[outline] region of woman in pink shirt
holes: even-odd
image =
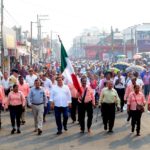
[[[5,98],[4,90],[2,86],[0,86],[0,129],[1,127],[1,112],[2,108],[4,105],[4,96]]]
[[[18,86],[19,85],[15,84],[13,86],[13,91],[10,92],[8,96],[8,100],[10,115],[11,123],[13,130],[12,128],[11,134],[14,134],[16,130],[15,125],[15,121],[17,124],[17,133],[21,133],[20,128],[20,122],[22,111],[22,110],[25,106],[25,98],[22,92],[18,91]]]
[[[134,92],[131,92],[128,99],[127,103],[128,105],[128,109],[126,110],[130,111],[132,119],[131,123],[132,127],[132,130],[130,131],[134,132],[135,126],[136,124],[137,126],[136,130],[137,132],[137,136],[140,136],[140,128],[141,120],[142,112],[139,110],[137,110],[137,105],[140,105],[144,107],[146,102],[145,99],[144,95],[141,91],[140,93],[140,87],[139,85],[135,85],[134,88]]]

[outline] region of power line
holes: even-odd
[[[11,16],[11,18],[14,22],[20,26],[20,24],[11,14],[8,10],[7,11],[5,7],[4,10],[9,16],[10,18]]]

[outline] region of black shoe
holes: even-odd
[[[60,135],[62,134],[62,131],[59,131],[55,134]]]
[[[134,132],[134,128],[132,128],[131,130],[132,134]]]
[[[38,135],[41,135],[42,134],[42,130],[40,129],[38,129]]]
[[[136,136],[140,136],[140,132],[139,134],[138,132]]]
[[[64,127],[64,130],[67,131],[68,130],[67,127]]]
[[[106,133],[113,133],[113,130],[110,130]]]
[[[82,130],[79,132],[83,134],[84,132],[84,130]]]
[[[127,120],[128,123],[130,121],[130,117],[128,117]]]
[[[17,129],[17,133],[20,134],[21,133],[20,129]]]
[[[107,125],[104,125],[104,130],[107,130]]]
[[[25,121],[21,121],[21,125],[24,125],[26,122]]]
[[[14,127],[11,132],[11,134],[14,134],[16,130]]]

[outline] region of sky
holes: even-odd
[[[4,23],[7,27],[11,27],[15,25],[22,26],[22,30],[25,31],[27,30],[30,31],[30,21],[37,21],[37,15],[48,15],[49,20],[42,21],[42,31],[44,36],[44,32],[48,32],[45,34],[49,34],[52,30],[53,34],[54,39],[58,33],[59,34],[67,50],[71,47],[74,37],[80,35],[84,29],[93,27],[97,27],[102,30],[110,31],[111,25],[114,28],[118,28],[121,30],[133,25],[137,24],[146,23],[150,23],[150,10],[149,8],[150,4],[150,0],[4,0]],[[34,24],[33,29],[33,34],[36,34],[37,30],[36,29],[36,24]]]

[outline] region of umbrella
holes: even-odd
[[[137,54],[136,53],[133,57],[133,59],[138,60],[136,59],[141,59],[143,57],[141,55]]]
[[[121,62],[113,64],[113,68],[114,67],[120,70],[124,70],[130,66],[130,64],[125,62]]]
[[[126,58],[126,55],[117,55],[117,58]]]
[[[145,70],[147,70],[143,67],[138,65],[133,65],[135,66],[131,66],[127,68],[126,67],[126,72],[132,72],[130,71],[135,72],[136,72],[140,73],[144,71]]]
[[[113,70],[116,75],[120,70],[118,68],[112,67],[114,68],[110,68],[111,73]]]

